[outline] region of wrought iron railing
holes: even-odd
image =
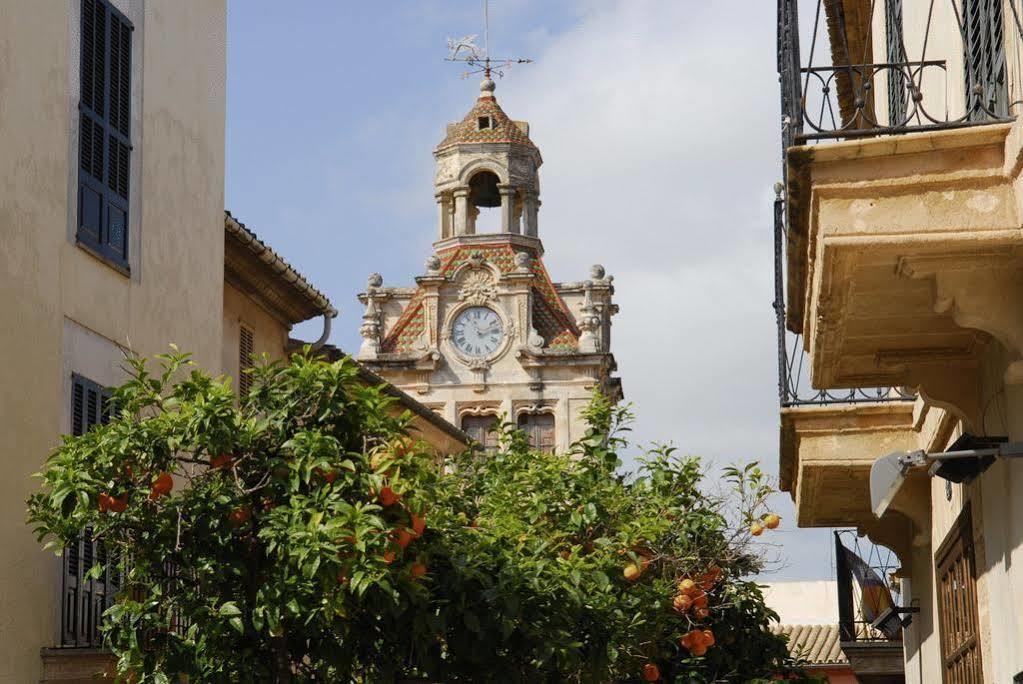
[[[787,331],[785,320],[785,243],[786,217],[784,200],[779,194],[774,203],[775,298],[773,304],[776,317],[778,365],[778,388],[780,405],[784,407],[796,406],[898,401],[913,401],[916,395],[905,389],[890,387],[858,388],[836,390],[812,388],[810,380],[810,371],[807,355],[804,351],[802,335]]]
[[[901,642],[902,630],[898,622],[888,622],[880,629],[873,626],[873,622],[889,608],[900,606],[901,597],[899,584],[893,576],[900,567],[900,563],[894,552],[887,548],[873,543],[864,537],[860,537],[855,530],[836,530],[834,534],[840,640],[844,642]]]
[[[1018,97],[1023,41],[1023,0],[918,0],[910,13],[901,11],[914,0],[872,0],[866,1],[816,0],[813,14],[805,16],[809,42],[805,62],[801,61],[799,0],[778,0],[778,69],[781,87],[782,135],[784,148],[817,140],[871,136],[977,125],[1013,119],[1023,101]]]

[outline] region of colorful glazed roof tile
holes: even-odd
[[[493,81],[485,81],[481,87],[481,93],[474,106],[461,122],[448,126],[446,138],[437,146],[438,150],[462,143],[509,143],[523,145],[536,149],[526,130],[508,117],[498,104],[493,94]],[[481,119],[485,121],[486,126],[480,126]]]
[[[533,259],[531,269],[536,277],[533,282],[533,305],[532,320],[537,332],[544,338],[546,351],[568,353],[576,350],[579,332],[567,307],[555,288],[541,260]],[[386,353],[409,353],[415,351],[417,343],[426,327],[422,290],[417,289],[396,322],[387,333],[382,344],[382,350]],[[439,274],[447,276],[452,274],[472,257],[478,255],[498,268],[503,275],[515,271],[515,250],[508,244],[486,245],[455,246],[439,253],[442,263]]]

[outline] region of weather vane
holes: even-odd
[[[512,58],[492,59],[489,50],[489,23],[488,0],[483,0],[484,45],[481,49],[476,43],[477,35],[466,36],[457,40],[449,38],[447,42],[449,53],[445,61],[464,62],[470,69],[462,74],[462,78],[466,78],[474,74],[483,73],[486,79],[490,79],[493,73],[503,77],[503,70],[515,64],[532,63],[533,59],[523,58]]]

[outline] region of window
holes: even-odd
[[[101,644],[100,624],[103,611],[111,605],[120,582],[101,542],[92,538],[91,530],[87,529],[75,545],[68,546],[62,558],[61,646],[95,647]],[[82,435],[96,425],[106,423],[109,419],[110,393],[96,383],[77,375],[72,375],[71,431],[74,436]],[[85,575],[97,563],[107,568],[98,579],[85,579]]]
[[[249,370],[253,367],[254,345],[254,333],[252,329],[242,324],[239,330],[239,358],[238,387],[239,395],[243,396],[247,395],[251,387],[252,381],[252,376]]]
[[[1001,117],[1008,116],[1002,0],[963,0],[962,11],[964,46],[964,74],[967,115],[970,120],[987,120],[992,114]]]
[[[82,0],[81,9],[80,93],[79,112],[79,169],[77,227],[77,241],[99,256],[124,269],[128,267],[129,176],[130,172],[131,62],[132,26],[124,16],[103,0]]]
[[[473,441],[482,445],[487,452],[496,451],[498,444],[498,424],[497,417],[493,415],[467,415],[462,418],[462,429]]]
[[[489,116],[484,116],[478,117],[478,130],[482,130],[489,129],[493,128],[493,119]]]
[[[967,504],[935,555],[941,649],[944,681],[959,684],[979,684],[983,682],[977,610],[976,572],[972,532],[972,520],[969,506]]]
[[[887,71],[888,105],[888,122],[890,126],[904,125],[906,121],[908,100],[907,99],[907,67],[890,67]],[[902,32],[902,0],[885,0],[886,56],[886,61],[893,64],[901,64],[907,61],[905,54]]]
[[[547,413],[529,413],[518,416],[518,426],[526,435],[530,447],[540,451],[550,452],[554,450],[555,442],[555,422],[553,414]]]

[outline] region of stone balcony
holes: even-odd
[[[1004,123],[789,148],[787,156],[787,328],[802,335],[814,388],[898,386],[917,390],[929,405],[950,409],[970,431],[983,435],[982,372],[997,340],[1011,356],[1023,351],[1023,293],[1023,232],[1020,228],[1022,163],[1020,123]],[[1023,377],[1016,363],[1005,374]]]

